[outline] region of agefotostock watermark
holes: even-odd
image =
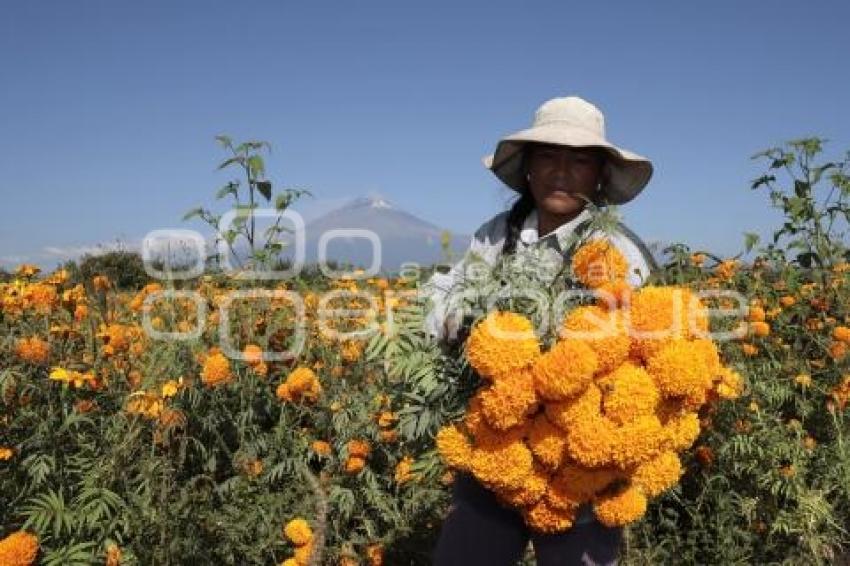
[[[587,313],[583,329],[558,329],[563,338],[598,339],[624,333],[635,339],[662,339],[686,335],[718,342],[739,339],[746,335],[745,325],[735,324],[732,330],[710,331],[712,321],[743,321],[748,313],[748,299],[734,290],[671,290],[670,321],[663,328],[643,329],[644,324],[633,324],[628,296],[618,297],[602,290],[568,289],[552,297],[537,289],[503,290],[485,296],[475,296],[476,289],[463,290],[464,299],[442,313],[444,319],[464,320],[465,315],[478,319],[494,309],[499,302],[508,299],[524,301],[524,312],[531,312],[536,323],[535,331],[541,334],[548,332],[551,324],[560,324],[576,304],[607,304],[610,308]],[[322,292],[308,291],[315,306],[314,320],[322,337],[336,342],[367,341],[380,332],[391,335],[395,326],[395,308],[399,303],[428,302],[435,292],[421,286],[417,289],[397,290],[385,288],[338,288]],[[231,359],[244,360],[246,355],[234,344],[232,317],[234,303],[262,301],[266,306],[286,307],[291,324],[289,344],[285,350],[261,352],[262,361],[281,361],[295,359],[302,353],[307,341],[308,328],[307,295],[285,289],[254,289],[250,290],[225,290],[218,301],[219,341],[222,352]],[[382,263],[382,244],[377,232],[365,229],[332,229],[322,234],[318,241],[318,270],[330,280],[354,281],[378,277]],[[199,291],[166,289],[149,293],[144,302],[142,325],[149,336],[157,340],[198,340],[208,325],[207,300]],[[199,232],[183,229],[161,229],[152,231],[143,239],[142,256],[146,272],[157,280],[185,280],[199,277],[205,272],[206,242]],[[225,274],[236,279],[285,280],[298,276],[304,268],[306,255],[305,222],[297,212],[288,210],[283,213],[274,209],[255,209],[256,216],[275,218],[282,216],[292,222],[294,258],[285,269],[267,270],[234,267],[231,262],[231,250],[219,241],[217,249],[218,262]],[[345,271],[331,267],[327,252],[328,244],[337,238],[347,241],[364,240],[370,243],[372,260],[368,269]],[[194,304],[195,324],[190,331],[172,332],[155,328],[151,314],[157,302],[189,300]],[[488,330],[493,336],[507,340],[527,339],[527,332],[512,332],[491,324]],[[401,276],[419,281],[423,268],[414,262],[408,262],[402,267]],[[221,226],[229,227],[240,218],[236,210],[222,215]],[[179,269],[172,269],[174,250],[183,252]],[[484,312],[466,312],[470,304],[485,305]],[[345,320],[349,327],[340,327]]]

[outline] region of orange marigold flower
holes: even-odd
[[[349,455],[363,458],[367,458],[371,452],[371,446],[366,440],[354,439],[348,442],[347,447]]]
[[[616,427],[612,421],[600,415],[597,408],[596,414],[575,421],[567,431],[567,453],[572,460],[586,467],[598,467],[608,465],[612,463],[617,442],[617,432]]]
[[[523,316],[508,312],[493,312],[474,327],[467,341],[467,355],[471,364],[483,377],[493,379],[506,375],[532,364],[540,354],[539,342],[534,334],[531,322]]]
[[[620,251],[609,240],[596,238],[581,246],[572,257],[572,269],[579,281],[584,285],[590,288],[596,288],[608,282],[618,280],[624,280],[628,272],[628,262]]]
[[[828,352],[831,358],[835,360],[841,360],[846,356],[848,348],[847,343],[840,341],[834,341],[830,343],[828,348]]]
[[[601,492],[613,482],[623,477],[622,472],[613,468],[587,468],[574,464],[565,464],[554,476],[550,488],[550,492],[561,493],[574,501],[582,502],[591,500],[594,496]]]
[[[743,380],[740,374],[731,368],[726,367],[722,367],[718,375],[718,380],[715,386],[714,390],[721,399],[734,399],[740,396],[743,389]]]
[[[14,450],[9,447],[0,447],[0,461],[6,461],[12,458],[14,454]]]
[[[663,395],[672,397],[681,396],[689,396],[698,397],[711,387],[718,365],[716,349],[709,340],[688,341],[684,340],[676,340],[671,342],[648,360],[647,369],[655,380]]]
[[[305,545],[311,542],[313,537],[313,532],[308,522],[302,518],[296,518],[289,521],[284,527],[283,532],[285,537],[297,546]]]
[[[485,485],[492,489],[503,490],[515,490],[521,487],[533,471],[533,458],[531,452],[522,440],[501,437],[491,439],[473,449],[471,461],[471,469],[475,477]]]
[[[529,370],[520,370],[515,373],[503,377],[479,393],[482,413],[489,425],[498,430],[506,430],[523,422],[528,415],[532,413],[537,406],[537,397],[535,393],[535,379]]]
[[[759,350],[754,344],[745,343],[741,346],[743,354],[749,357],[752,357],[758,354]]]
[[[687,288],[670,286],[664,287],[649,286],[642,288],[633,294],[627,313],[635,354],[646,360],[673,340],[703,336],[708,329],[708,312],[698,297]]]
[[[313,552],[313,548],[312,541],[308,543],[300,546],[297,546],[294,552],[294,558],[298,566],[309,566],[311,557]]]
[[[523,516],[528,526],[536,531],[544,533],[555,533],[564,531],[570,528],[574,524],[576,509],[566,510],[554,508],[545,498],[523,511]]]
[[[356,456],[349,456],[346,461],[344,467],[346,473],[351,474],[355,474],[361,471],[365,466],[366,462],[364,458]]]
[[[657,415],[648,415],[639,417],[617,428],[615,432],[612,453],[612,459],[614,464],[623,469],[628,468],[642,463],[657,456],[666,449],[668,442],[668,436]]]
[[[232,381],[233,376],[228,358],[221,353],[217,353],[208,356],[204,362],[201,374],[202,382],[209,387],[215,387]]]
[[[787,308],[792,306],[796,303],[796,299],[793,296],[787,295],[780,297],[779,302],[782,306]]]
[[[400,485],[412,480],[415,478],[415,474],[410,471],[413,463],[413,458],[409,456],[404,456],[396,465],[394,472],[394,480]]]
[[[740,263],[736,260],[725,260],[718,264],[715,268],[715,273],[717,277],[723,280],[727,280],[731,278],[736,272]]]
[[[316,440],[312,442],[311,447],[314,452],[322,456],[330,456],[332,452],[332,447],[328,442],[320,440]]]
[[[298,401],[302,400],[313,401],[317,400],[322,391],[322,387],[314,371],[308,367],[298,367],[288,375],[286,381],[278,386],[277,393],[277,397],[282,400],[289,401]]]
[[[806,373],[801,373],[796,375],[794,379],[795,383],[799,385],[804,388],[811,386],[812,380],[811,375]]]
[[[546,415],[541,413],[534,418],[529,432],[528,443],[535,458],[550,470],[557,470],[563,461],[566,443],[566,437],[563,431],[550,422]]]
[[[115,543],[110,543],[106,549],[106,566],[120,566],[122,558],[122,553],[119,547]]]
[[[715,458],[714,452],[709,446],[701,445],[695,448],[695,455],[697,459],[702,466],[706,468],[710,467],[713,463]]]
[[[764,309],[760,306],[750,306],[749,311],[748,317],[749,321],[754,322],[761,322],[765,321],[765,313]]]
[[[501,500],[515,507],[525,507],[533,505],[537,502],[545,495],[549,481],[549,474],[541,466],[534,464],[531,475],[527,477],[521,487],[514,490],[501,490],[497,494]]]
[[[700,422],[697,413],[693,412],[688,412],[681,415],[677,415],[670,418],[665,424],[664,429],[669,449],[679,452],[688,449],[700,434]]]
[[[601,379],[604,384],[602,402],[604,414],[618,424],[633,420],[638,417],[653,414],[660,399],[660,394],[651,375],[646,372],[643,368],[627,362]]]
[[[623,314],[619,311],[609,311],[599,306],[581,306],[572,310],[562,324],[561,337],[565,339],[574,338],[587,344],[596,354],[598,365],[596,372],[605,373],[612,371],[628,358],[631,342],[624,326]]]
[[[632,481],[649,497],[654,497],[677,483],[683,471],[679,457],[675,452],[667,451],[639,465],[635,470],[632,476]]]
[[[750,322],[750,330],[755,336],[764,337],[770,335],[770,325],[765,322]]]
[[[647,505],[647,498],[639,488],[633,485],[614,494],[599,498],[594,504],[594,512],[598,520],[605,525],[610,527],[623,526],[639,519],[644,515]]]
[[[835,340],[840,341],[846,343],[850,343],[850,328],[843,326],[836,326],[833,331],[832,336]]]
[[[541,397],[551,401],[560,401],[568,399],[580,393],[591,380],[598,367],[597,357],[592,348],[583,342],[578,340],[567,339],[559,341],[547,352],[538,358],[533,367],[534,386]]]
[[[0,540],[0,564],[7,566],[29,566],[34,564],[38,551],[38,538],[34,535],[24,531],[17,531]]]
[[[44,365],[49,361],[50,351],[50,347],[47,342],[38,337],[34,336],[33,337],[23,338],[18,341],[15,348],[16,355],[24,361],[34,365]]]
[[[383,566],[383,547],[379,544],[372,544],[366,547],[366,555],[369,562],[369,566]],[[380,280],[385,282],[387,280]]]
[[[441,428],[436,437],[436,444],[438,452],[447,465],[451,467],[463,470],[468,470],[470,466],[470,462],[472,455],[472,447],[470,442],[464,434],[455,426],[448,426]]]

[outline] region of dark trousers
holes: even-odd
[[[529,540],[533,543],[537,566],[616,565],[624,529],[607,527],[596,521],[575,525],[566,532],[557,534],[539,534],[530,531],[519,513],[500,504],[493,494],[468,474],[458,474],[453,487],[453,501],[448,515],[444,522],[433,557],[433,566],[514,566],[523,556]]]

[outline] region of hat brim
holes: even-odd
[[[556,124],[548,124],[526,129],[505,137],[498,144],[494,154],[484,157],[482,161],[501,181],[514,190],[522,192],[528,189],[522,165],[523,148],[529,143],[542,143],[575,147],[597,147],[605,151],[611,159],[606,159],[603,177],[607,180],[601,188],[605,201],[611,204],[623,204],[632,200],[641,192],[648,183],[653,173],[653,165],[648,159],[630,151],[617,147],[595,133],[579,128],[571,128]]]

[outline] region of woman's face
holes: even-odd
[[[528,179],[530,191],[540,212],[551,217],[572,217],[583,209],[586,203],[583,198],[592,199],[601,180],[603,161],[602,152],[593,148],[576,148],[544,144],[534,144],[529,148],[528,165]]]

